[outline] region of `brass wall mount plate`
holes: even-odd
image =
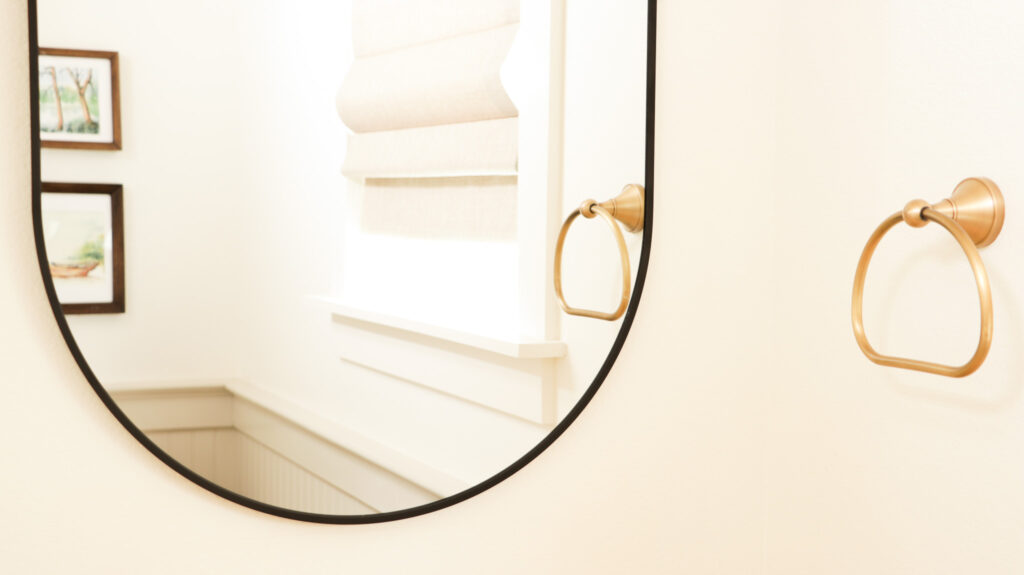
[[[930,206],[933,209],[956,221],[972,239],[977,247],[984,247],[992,244],[1001,232],[1004,220],[1005,210],[1004,198],[998,186],[991,179],[982,177],[972,177],[964,180],[958,184],[950,197]]]

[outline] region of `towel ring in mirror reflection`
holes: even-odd
[[[968,178],[957,186],[951,197],[931,205],[922,200],[912,200],[902,210],[890,216],[874,231],[863,251],[856,271],[852,300],[852,318],[854,334],[859,347],[869,360],[879,365],[919,371],[951,377],[963,377],[976,371],[983,363],[990,349],[993,335],[993,310],[990,282],[978,249],[994,242],[1002,228],[1005,210],[1003,196],[995,183],[986,178]],[[913,227],[924,227],[930,220],[938,223],[953,235],[967,256],[976,280],[981,311],[981,328],[978,346],[973,356],[964,365],[954,366],[883,355],[876,352],[868,341],[863,323],[863,295],[866,276],[873,253],[886,233],[902,221]]]
[[[629,252],[623,235],[616,220],[624,225],[628,231],[636,233],[642,231],[644,226],[644,188],[636,184],[628,184],[616,198],[600,203],[590,199],[584,201],[581,206],[569,215],[562,226],[557,240],[554,263],[554,286],[560,307],[567,314],[609,321],[614,321],[620,318],[627,308],[631,293],[631,281]],[[619,252],[622,272],[621,298],[617,309],[611,313],[576,308],[569,305],[564,296],[562,282],[562,257],[566,236],[574,221],[581,215],[587,220],[599,216],[606,221],[615,236]]]

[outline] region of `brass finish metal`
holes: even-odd
[[[985,267],[977,248],[990,245],[998,236],[1003,224],[1005,207],[1002,195],[995,183],[986,178],[969,178],[959,184],[951,197],[932,205],[919,199],[909,202],[902,211],[891,215],[873,233],[863,251],[856,271],[852,300],[852,318],[854,334],[859,347],[869,360],[880,365],[919,371],[952,377],[963,377],[976,371],[983,363],[990,349],[993,335],[993,310],[990,284]],[[863,323],[863,294],[866,275],[872,255],[885,234],[902,221],[913,227],[922,227],[930,221],[937,222],[953,235],[967,256],[977,283],[981,314],[981,330],[978,346],[972,358],[960,367],[882,355],[876,352],[868,341]]]
[[[623,223],[628,231],[636,233],[642,231],[644,226],[644,188],[636,183],[625,186],[618,196],[599,205],[606,209],[613,217]]]
[[[561,228],[556,244],[554,267],[554,287],[560,306],[567,314],[611,321],[619,319],[628,307],[631,289],[631,280],[629,255],[625,240],[616,220],[620,221],[630,232],[640,232],[644,225],[644,187],[634,184],[626,186],[618,196],[605,202],[599,203],[591,199],[585,200],[580,207],[569,215]],[[564,296],[562,286],[562,257],[566,236],[574,220],[581,215],[585,218],[590,219],[599,216],[606,221],[615,236],[618,245],[622,274],[622,286],[620,303],[617,309],[611,313],[575,308],[569,305]]]

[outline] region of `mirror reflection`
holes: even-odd
[[[162,450],[199,475],[243,497],[285,509],[322,514],[365,515],[420,506],[460,492],[502,471],[541,441],[570,412],[604,365],[623,322],[565,315],[553,290],[553,250],[562,221],[586,199],[612,199],[626,184],[644,184],[647,12],[646,2],[561,0],[345,0],[312,3],[185,0],[169,4],[116,0],[39,0],[39,84],[42,139],[42,226],[50,274],[71,330],[92,372],[124,413]],[[604,221],[579,219],[565,240],[560,282],[575,307],[616,310],[622,286],[619,246]],[[643,236],[623,230],[634,280]]]

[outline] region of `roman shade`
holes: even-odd
[[[502,67],[519,29],[519,0],[441,0],[433,2],[408,2],[396,0],[355,0],[353,8],[354,49],[356,58],[337,96],[338,114],[351,131],[342,173],[353,179],[420,177],[454,177],[480,175],[515,175],[517,171],[518,112],[502,81]]]

